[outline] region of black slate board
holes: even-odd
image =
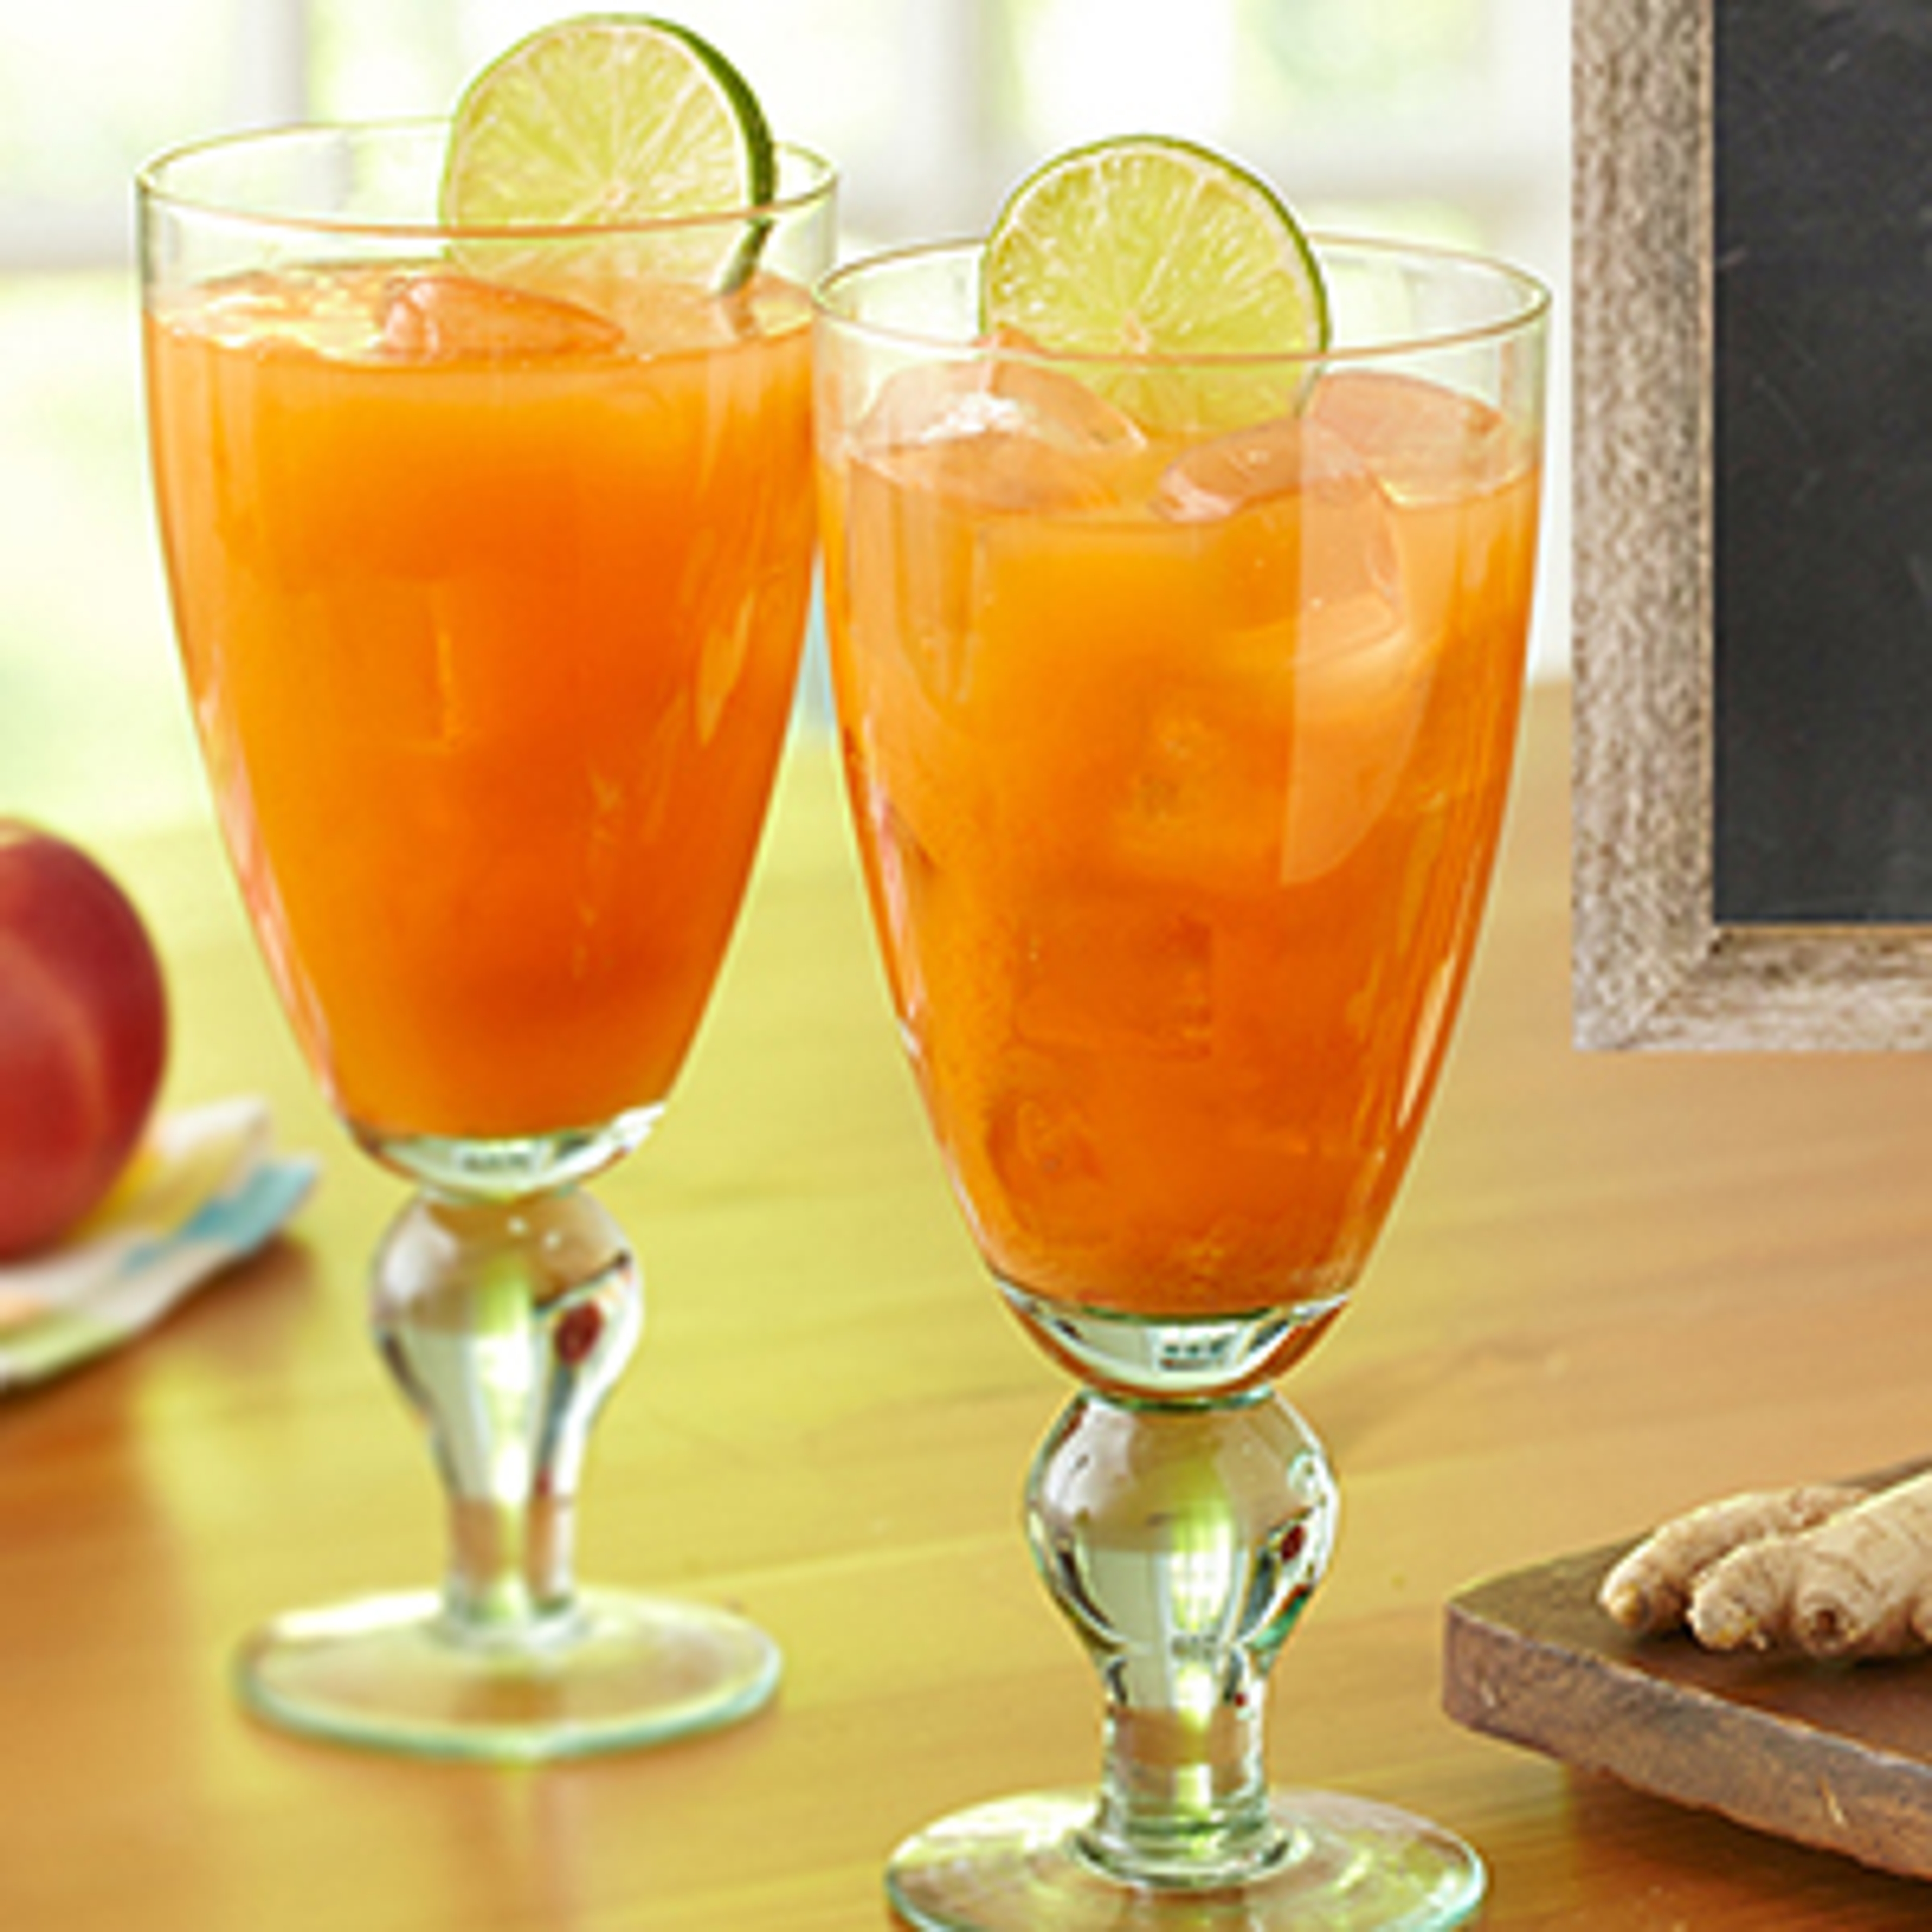
[[[1722,923],[1932,922],[1932,3],[1914,0],[1714,0],[1714,913]]]

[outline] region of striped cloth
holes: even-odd
[[[244,1096],[164,1116],[155,1124],[142,1150],[104,1204],[56,1248],[0,1268],[0,1390],[55,1376],[142,1334],[196,1288],[271,1240],[310,1191],[318,1168],[313,1157],[274,1156],[266,1104]]]

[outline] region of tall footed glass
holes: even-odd
[[[146,342],[155,488],[182,656],[224,833],[268,965],[311,1066],[357,1142],[418,1186],[380,1248],[370,1313],[381,1354],[426,1424],[449,1504],[449,1553],[442,1588],[285,1616],[248,1641],[238,1675],[252,1706],[292,1728],[385,1748],[517,1760],[639,1744],[733,1720],[765,1701],[779,1670],[776,1647],[751,1624],[702,1604],[575,1585],[572,1534],[587,1432],[638,1338],[640,1277],[622,1232],[579,1185],[646,1139],[701,1017],[746,884],[788,718],[813,560],[808,286],[830,251],[833,177],[814,157],[789,152],[770,204],[628,227],[451,230],[436,213],[446,130],[418,123],[280,130],[177,151],[140,178]]]
[[[1456,1837],[1401,1812],[1345,1796],[1270,1789],[1262,1732],[1265,1676],[1323,1572],[1336,1496],[1320,1444],[1271,1386],[1345,1308],[1414,1149],[1469,967],[1512,764],[1537,536],[1546,297],[1513,270],[1457,255],[1338,242],[1318,244],[1336,326],[1324,356],[1144,361],[1058,358],[980,332],[980,254],[971,246],[916,250],[842,268],[820,286],[818,341],[822,532],[843,759],[871,902],[902,1034],[956,1190],[1001,1294],[1037,1342],[1082,1384],[1042,1448],[1025,1491],[1028,1532],[1046,1586],[1099,1670],[1106,1709],[1100,1786],[986,1803],[902,1846],[888,1873],[893,1904],[915,1926],[1033,1932],[1453,1924],[1480,1903],[1481,1863]]]

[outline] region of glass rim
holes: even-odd
[[[522,222],[452,223],[432,215],[392,217],[322,213],[297,208],[278,208],[267,201],[170,184],[170,176],[205,158],[334,136],[424,137],[452,126],[450,115],[431,115],[339,120],[300,120],[224,131],[168,146],[148,157],[134,170],[134,184],[142,205],[244,224],[322,236],[369,235],[396,238],[500,240],[527,243],[548,239],[664,233],[755,220],[777,221],[828,201],[839,181],[836,164],[813,148],[787,140],[772,144],[777,160],[802,165],[806,177],[800,185],[764,200],[674,214],[569,222],[548,220]]]
[[[1222,370],[1378,361],[1501,342],[1527,332],[1547,319],[1555,304],[1552,290],[1538,275],[1501,257],[1452,244],[1316,230],[1306,236],[1318,256],[1347,254],[1482,273],[1515,293],[1508,312],[1491,319],[1407,330],[1369,340],[1335,342],[1320,349],[1152,353],[1054,349],[1027,342],[996,344],[979,335],[866,319],[836,304],[840,291],[863,278],[928,261],[982,252],[984,236],[918,242],[884,248],[836,265],[817,279],[811,293],[818,321],[851,337],[884,346],[951,355],[992,355],[1010,361],[1094,369],[1200,368]]]

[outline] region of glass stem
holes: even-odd
[[[1289,1849],[1269,1807],[1263,1735],[1265,1676],[1324,1568],[1333,1538],[1336,1495],[1319,1444],[1280,1396],[1268,1390],[1220,1402],[1164,1405],[1082,1393],[1064,1413],[1036,1459],[1027,1492],[1028,1534],[1047,1586],[1096,1664],[1107,1699],[1102,1780],[1099,1808],[1080,1840],[1084,1855],[1114,1874],[1144,1885],[1198,1887],[1236,1882],[1279,1861]]]
[[[428,1426],[450,1511],[449,1562],[444,1588],[444,1629],[454,1640],[481,1643],[529,1643],[571,1617],[574,1598],[572,1552],[576,1496],[584,1451],[596,1415],[636,1345],[642,1322],[641,1284],[633,1258],[614,1220],[590,1196],[566,1189],[507,1202],[461,1201],[423,1192],[415,1197],[392,1225],[376,1258],[370,1300],[373,1330],[386,1364]]]

